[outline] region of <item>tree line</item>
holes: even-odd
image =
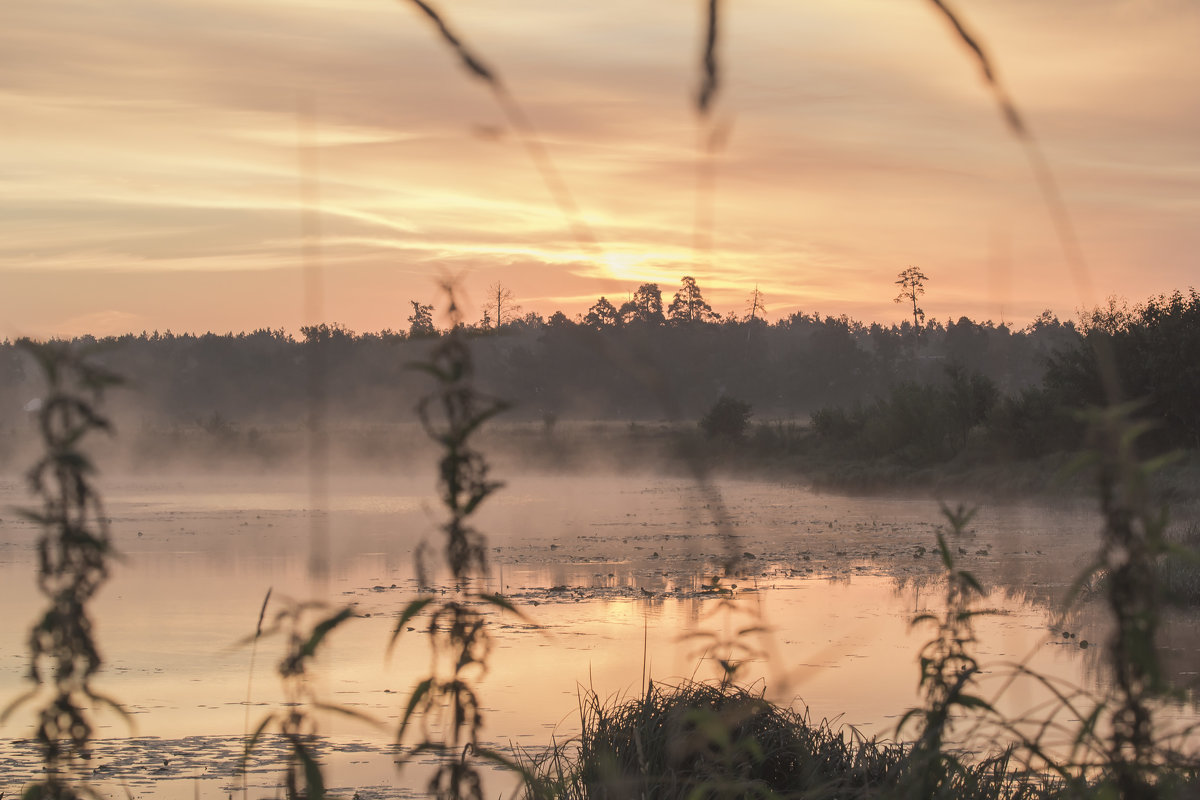
[[[645,284],[619,307],[601,298],[580,318],[515,313],[510,297],[493,294],[490,315],[471,327],[479,387],[512,403],[511,419],[698,420],[723,396],[750,405],[756,419],[814,420],[819,429],[850,442],[889,417],[940,408],[932,392],[953,392],[963,413],[942,411],[942,421],[957,420],[954,434],[915,436],[944,450],[957,448],[982,420],[1007,418],[1015,445],[1027,441],[1021,452],[1033,453],[1070,432],[1057,413],[1104,400],[1094,354],[1102,337],[1116,361],[1129,399],[1139,400],[1164,439],[1200,447],[1200,423],[1194,410],[1200,391],[1200,299],[1194,291],[1152,298],[1131,308],[1115,304],[1064,322],[1047,311],[1022,328],[966,318],[870,325],[847,317],[796,312],[769,324],[756,295],[745,314],[716,316],[693,281],[688,280],[665,306],[655,284]],[[299,424],[307,417],[313,375],[329,388],[325,402],[331,419],[371,423],[412,421],[415,401],[426,391],[424,376],[410,369],[443,334],[432,324],[432,307],[413,301],[408,330],[357,333],[337,323],[306,326],[299,337],[268,329],[236,334],[146,333],[104,338],[80,337],[77,344],[95,348],[106,367],[128,377],[133,389],[116,413],[123,424],[187,424],[207,420],[232,424]],[[14,430],[37,391],[31,366],[12,342],[0,343],[0,424]]]
[[[885,458],[911,464],[924,464],[953,459],[970,450],[983,457],[1033,458],[1080,447],[1087,430],[1088,409],[1099,409],[1109,401],[1103,374],[1108,371],[1117,376],[1119,398],[1129,416],[1140,423],[1139,447],[1152,454],[1200,447],[1200,299],[1194,289],[1151,298],[1133,307],[1115,300],[1082,315],[1073,335],[1040,356],[1041,379],[1025,386],[1003,387],[968,361],[947,361],[941,375],[929,380],[905,379],[858,401],[818,409],[811,418],[816,436],[854,458]],[[1031,336],[1062,326],[1044,314],[1026,330]]]

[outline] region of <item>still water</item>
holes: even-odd
[[[935,528],[945,522],[936,502],[926,499],[841,497],[768,482],[723,482],[713,487],[653,476],[524,476],[513,477],[477,517],[488,538],[492,573],[486,588],[506,594],[529,618],[496,616],[490,669],[479,685],[485,708],[485,739],[497,747],[537,748],[576,732],[579,692],[590,688],[603,698],[636,695],[646,680],[713,679],[738,630],[763,620],[770,632],[736,640],[762,653],[745,666],[744,681],[762,681],[770,697],[882,737],[892,736],[900,716],[917,702],[917,651],[930,632],[908,624],[918,612],[939,612],[943,589],[934,548]],[[290,599],[354,605],[357,616],[329,639],[312,684],[321,697],[379,720],[379,729],[337,715],[320,718],[330,785],[365,798],[420,796],[421,765],[397,772],[389,745],[409,691],[431,668],[426,636],[417,626],[386,651],[398,610],[417,594],[413,553],[423,539],[436,546],[440,512],[432,483],[407,477],[333,478],[328,494],[316,502],[302,477],[211,476],[112,478],[102,482],[120,560],[94,608],[106,667],[96,685],[123,704],[130,718],[100,714],[94,777],[100,787],[143,798],[242,796],[243,778],[233,776],[245,733],[284,699],[275,670],[285,645],[280,636],[247,644],[269,589],[268,620]],[[1104,634],[1097,615],[1084,613],[1058,625],[1055,605],[1085,560],[1099,523],[1091,508],[1008,505],[982,507],[957,547],[962,564],[993,588],[983,605],[1000,612],[980,619],[978,650],[985,688],[997,691],[1016,662],[1075,687],[1096,685],[1099,646]],[[6,704],[25,689],[25,636],[40,605],[33,582],[35,530],[10,510],[26,502],[18,479],[0,483],[0,696]],[[0,791],[13,794],[34,775],[29,708],[20,708],[0,730]],[[255,753],[245,783],[256,797],[275,794],[279,783],[278,746],[270,740]],[[1008,715],[1023,714],[1047,700],[1034,682],[1018,682],[998,700]],[[734,574],[723,579],[736,601],[731,607],[701,590],[730,553],[741,557]],[[1193,637],[1184,637],[1176,661],[1200,664]]]

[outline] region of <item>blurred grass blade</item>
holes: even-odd
[[[1017,110],[999,81],[996,73],[980,42],[966,27],[959,15],[955,12],[942,0],[930,0],[935,7],[946,17],[961,40],[975,55],[985,80],[990,87],[1004,115],[1006,121],[1015,134],[1021,137],[1027,136],[1027,130]]]
[[[499,81],[493,72],[483,64],[481,60],[470,51],[456,34],[452,32],[439,13],[430,5],[422,0],[409,0],[416,6],[433,22],[443,40],[454,49],[464,66],[472,73],[479,78],[494,85],[498,85]]]
[[[707,8],[705,44],[703,59],[703,77],[697,100],[697,107],[701,115],[708,115],[719,87],[719,73],[716,52],[719,35],[718,23],[719,11],[719,0],[708,0]]]
[[[392,649],[396,641],[404,630],[407,624],[418,615],[434,600],[434,596],[426,596],[412,601],[404,608],[399,617],[388,644],[386,653],[390,655]]]
[[[255,639],[260,638],[262,634],[262,627],[266,611],[273,587],[269,587],[264,598],[256,625],[256,630],[254,636]]]

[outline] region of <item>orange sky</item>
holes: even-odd
[[[966,315],[1024,324],[1045,307],[1064,317],[1113,293],[1135,300],[1197,283],[1200,223],[1200,4],[1187,0],[960,0],[955,6],[982,38],[1056,174],[1087,260],[1089,287],[1074,283],[1023,151],[1006,130],[967,53],[926,0],[726,0],[720,53],[725,78],[715,117],[730,133],[715,160],[713,191],[697,193],[697,143],[703,128],[693,109],[704,4],[696,1],[443,0],[438,6],[465,40],[500,74],[528,114],[600,246],[582,247],[485,86],[469,78],[410,3],[383,0],[12,0],[0,11],[0,336],[287,328],[305,324],[300,140],[314,151],[323,262],[319,317],[360,331],[405,327],[409,298],[440,304],[436,282],[446,272],[463,276],[473,318],[488,284],[504,282],[527,311],[581,313],[601,294],[621,301],[642,282],[659,282],[669,300],[682,275],[693,274],[717,311],[740,310],[757,282],[773,319],[799,309],[889,322],[904,318],[892,282],[900,269],[918,264],[930,278],[924,308],[932,318]],[[696,250],[697,219],[711,203],[711,250]],[[299,107],[313,108],[307,140]]]

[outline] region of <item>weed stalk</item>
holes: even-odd
[[[1162,597],[1158,577],[1158,561],[1168,550],[1166,508],[1155,508],[1149,494],[1149,477],[1167,458],[1144,462],[1137,457],[1136,441],[1148,428],[1148,424],[1131,419],[1136,406],[1122,403],[1090,412],[1091,451],[1086,457],[1094,462],[1104,524],[1097,561],[1076,581],[1076,590],[1103,573],[1104,596],[1114,624],[1105,650],[1113,682],[1112,690],[1111,733],[1106,753],[1112,780],[1124,800],[1142,800],[1161,796],[1154,776],[1159,762],[1153,719],[1153,705],[1170,691],[1159,658],[1156,639],[1161,620]]]
[[[121,382],[119,377],[90,361],[84,353],[63,342],[36,343],[24,340],[23,347],[35,358],[46,382],[45,395],[35,409],[43,453],[26,475],[31,491],[41,502],[40,509],[22,509],[21,514],[39,526],[37,586],[49,604],[29,635],[29,678],[35,686],[8,706],[0,718],[6,718],[17,707],[41,694],[49,685],[47,702],[37,713],[36,738],[42,753],[46,778],[26,788],[24,798],[75,798],[87,793],[87,787],[73,778],[75,760],[89,758],[88,746],[93,732],[90,711],[98,703],[125,715],[118,704],[93,689],[92,680],[102,663],[88,606],[108,578],[113,549],[100,494],[92,482],[96,469],[82,446],[91,433],[111,431],[110,421],[98,409],[104,390]]]
[[[954,777],[966,773],[957,758],[946,747],[946,739],[956,713],[994,713],[991,704],[970,691],[979,667],[971,648],[975,642],[974,618],[987,612],[974,608],[974,600],[985,595],[984,589],[971,572],[959,568],[945,533],[939,528],[936,533],[938,550],[947,580],[945,611],[940,618],[933,614],[921,614],[914,618],[912,625],[930,623],[937,627],[933,637],[922,646],[919,657],[920,674],[919,687],[925,698],[924,706],[906,713],[897,727],[898,735],[911,720],[918,723],[920,733],[908,760],[907,788],[913,798],[933,798],[949,791]],[[954,510],[943,505],[942,510],[956,542],[962,537],[975,512],[960,506]]]
[[[492,641],[481,605],[517,613],[502,594],[470,591],[473,581],[485,587],[488,570],[485,537],[469,520],[500,483],[491,479],[485,457],[471,445],[471,439],[484,423],[508,407],[501,401],[481,394],[474,387],[471,354],[451,284],[445,285],[452,322],[451,331],[440,339],[427,362],[412,365],[435,379],[437,389],[418,403],[418,414],[426,432],[442,449],[438,472],[440,497],[448,518],[440,527],[445,537],[444,556],[455,590],[455,597],[444,601],[428,593],[410,602],[400,613],[391,641],[392,647],[416,616],[426,614],[431,646],[431,674],[417,684],[411,694],[396,734],[402,744],[413,719],[420,718],[421,737],[408,754],[434,753],[439,763],[427,786],[431,797],[482,799],[482,777],[476,762],[477,756],[519,770],[514,761],[480,746],[478,736],[483,720],[475,683],[486,672]],[[426,570],[422,549],[418,551],[418,583],[427,590],[433,584]]]
[[[317,746],[318,727],[315,712],[333,712],[357,719],[371,725],[378,725],[374,719],[358,711],[323,700],[314,689],[309,673],[310,665],[330,633],[354,617],[353,606],[332,609],[320,602],[288,602],[276,613],[268,628],[262,628],[262,613],[256,632],[243,643],[256,644],[260,637],[283,634],[288,643],[278,669],[284,691],[284,703],[279,709],[266,714],[246,741],[241,770],[244,776],[251,755],[259,740],[273,727],[286,743],[288,756],[285,774],[286,800],[323,800],[326,796],[325,780]],[[319,619],[311,625],[305,624],[312,614],[319,614]],[[270,597],[269,591],[262,608],[264,614]]]

